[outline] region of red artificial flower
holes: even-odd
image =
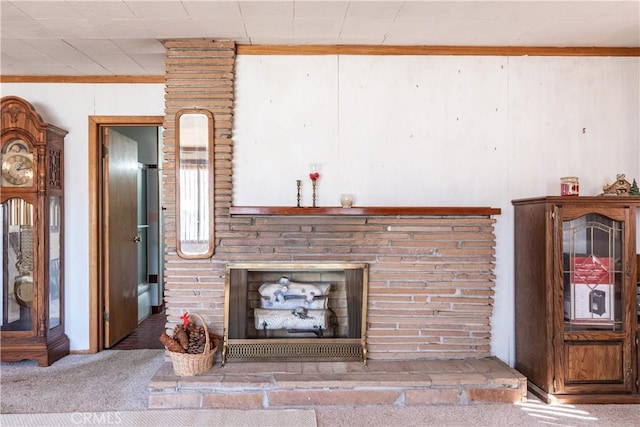
[[[316,181],[319,177],[321,175],[317,172],[313,172],[309,174],[309,176],[312,181]]]
[[[185,312],[180,318],[183,322],[184,327],[187,328],[189,324],[189,313],[187,312]]]

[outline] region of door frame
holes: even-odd
[[[104,274],[103,249],[104,237],[103,232],[104,220],[103,193],[103,169],[101,139],[101,132],[104,127],[119,126],[154,126],[163,127],[164,116],[89,116],[88,130],[89,134],[89,172],[89,289],[89,353],[95,353],[104,349],[104,326],[102,320],[102,315],[104,303],[104,285],[103,280]]]

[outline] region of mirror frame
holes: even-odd
[[[214,165],[214,119],[213,115],[210,111],[202,109],[182,109],[177,112],[175,118],[175,152],[176,204],[176,245],[178,256],[187,259],[203,259],[213,257],[215,245],[214,212],[214,189],[215,185],[214,178],[215,174]],[[183,144],[180,125],[181,119],[184,115],[204,115],[207,119],[206,139],[207,153],[208,155],[206,159],[207,177],[209,183],[206,202],[209,208],[209,213],[208,217],[209,225],[208,247],[206,251],[196,253],[183,250],[183,243],[180,236],[182,227],[181,192],[186,192],[190,189],[184,187],[188,184],[180,181],[181,148]]]

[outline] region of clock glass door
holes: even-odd
[[[61,235],[60,231],[61,213],[60,198],[55,196],[49,196],[49,249],[48,253],[49,259],[48,273],[49,277],[49,328],[52,329],[60,325],[62,301],[61,296]]]
[[[1,216],[2,232],[2,317],[1,331],[32,331],[33,323],[32,315],[34,291],[33,287],[34,255],[33,214],[33,205],[20,198],[12,198],[2,204]]]

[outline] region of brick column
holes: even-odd
[[[213,260],[185,260],[178,257],[176,250],[175,137],[175,114],[182,109],[206,109],[214,115],[215,191],[214,211],[216,218],[216,236],[222,230],[227,219],[232,195],[232,136],[236,47],[234,41],[218,41],[203,39],[164,40],[166,52],[165,113],[163,139],[163,152],[164,156],[162,193],[164,218],[165,264],[165,299],[170,322],[175,322],[183,310],[194,311],[204,316],[208,321],[212,320],[223,323],[224,277],[212,266]]]

